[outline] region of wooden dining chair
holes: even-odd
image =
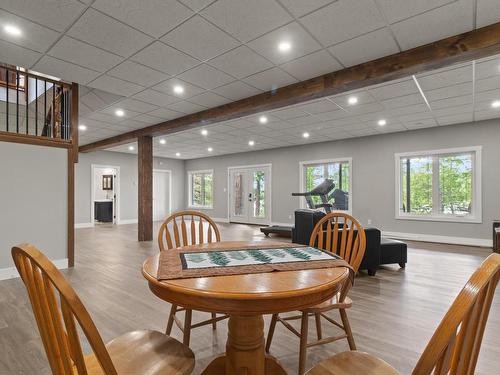
[[[214,221],[207,215],[203,213],[195,211],[179,211],[166,219],[161,226],[158,235],[158,242],[160,251],[186,246],[207,243],[220,242],[220,233],[218,228]],[[210,314],[212,318],[192,325],[192,310],[173,304],[172,304],[167,323],[166,334],[170,335],[174,322],[183,333],[183,343],[189,346],[190,341],[191,329],[201,327],[212,323],[212,329],[216,330],[216,323],[221,320],[226,319],[228,315],[218,316],[214,313]],[[184,323],[177,318],[176,313],[181,311],[185,312]],[[172,232],[168,229],[171,227]]]
[[[26,287],[45,351],[53,374],[58,375],[77,375],[156,374],[190,374],[194,367],[194,354],[189,348],[176,340],[160,332],[147,330],[130,332],[116,338],[105,344],[86,309],[73,289],[60,272],[47,257],[32,245],[23,244],[12,248],[12,257]],[[81,346],[78,325],[88,341],[92,350],[92,354],[84,356]]]
[[[356,347],[346,310],[352,306],[352,301],[347,295],[352,283],[347,282],[340,292],[330,299],[318,305],[302,310],[300,315],[281,317],[277,313],[272,316],[266,344],[266,351],[269,352],[276,324],[280,322],[300,339],[299,363],[298,374],[302,375],[305,370],[307,348],[328,343],[346,338],[351,349],[355,351]],[[366,240],[364,229],[358,221],[348,214],[334,212],[326,215],[317,223],[310,237],[310,245],[337,254],[350,264],[354,271],[358,271],[365,252]],[[330,337],[322,337],[322,318],[339,328],[343,330],[344,334]],[[310,315],[315,317],[317,340],[312,342],[308,342],[308,323]],[[341,323],[328,316],[326,312],[334,309],[339,310]],[[300,333],[287,321],[301,319]]]
[[[500,254],[491,254],[474,273],[461,291],[437,328],[413,370],[412,375],[446,375],[473,375],[476,367],[482,340],[491,305],[500,276]],[[342,375],[353,374],[376,375],[399,375],[398,371],[381,359],[366,353],[355,351],[351,351],[338,354],[318,364],[309,371],[306,375]]]

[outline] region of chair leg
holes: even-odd
[[[349,344],[350,350],[356,350],[356,347],[352,332],[348,318],[345,309],[339,309],[340,314],[344,328],[345,332],[346,332],[347,338]]]
[[[322,335],[321,318],[321,314],[319,313],[315,313],[315,318],[317,334],[317,339],[320,340],[322,339]]]
[[[192,310],[188,309],[185,310],[185,315],[183,340],[183,344],[187,346],[189,346],[190,340],[191,326],[192,314]]]
[[[274,332],[278,317],[278,314],[273,314],[272,317],[268,333],[266,343],[265,350],[268,354],[269,353],[272,340]]]
[[[170,335],[173,327],[175,312],[176,314],[177,305],[172,304],[168,319],[167,324],[166,331],[166,335]]]
[[[212,325],[212,329],[215,330],[216,330],[216,328],[217,322],[213,322]],[[217,316],[216,313],[211,313],[212,320],[213,318],[214,320]]]
[[[305,367],[307,358],[307,350],[308,328],[308,317],[309,319],[308,313],[302,311],[301,328],[300,345],[299,358],[299,362],[298,375],[303,375],[305,371]]]

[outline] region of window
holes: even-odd
[[[213,170],[206,170],[202,171],[188,171],[189,187],[189,206],[197,208],[213,208]]]
[[[335,185],[334,189],[329,194],[329,201],[333,206],[334,210],[352,211],[352,201],[351,188],[352,182],[351,175],[352,177],[351,167],[352,161],[350,158],[338,159],[300,162],[301,172],[301,191],[304,192],[312,190],[326,179],[332,179]],[[322,203],[320,197],[313,197],[313,201],[316,205]],[[302,198],[301,206],[306,207],[305,199]]]
[[[442,150],[403,154],[396,154],[397,195],[398,199],[396,217],[400,218],[430,220],[481,222],[480,160],[481,156],[481,147],[470,147],[469,148]]]

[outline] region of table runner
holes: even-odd
[[[346,267],[350,269],[353,277],[353,272],[349,264],[335,254],[311,247],[292,245],[294,246],[268,246],[261,247],[223,249],[172,249],[161,252],[159,260],[157,279],[162,280],[202,277],[221,276],[279,271],[290,271],[321,268]]]

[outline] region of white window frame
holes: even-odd
[[[463,147],[444,149],[399,153],[395,153],[395,218],[402,220],[436,221],[470,223],[482,223],[482,189],[481,185],[482,175],[481,163],[482,151],[482,146],[472,146],[468,147]],[[402,194],[401,193],[401,171],[400,162],[401,158],[414,157],[422,156],[423,157],[430,157],[447,155],[452,154],[459,154],[462,153],[473,153],[472,172],[472,211],[470,215],[450,215],[440,214],[436,211],[439,206],[436,202],[439,198],[439,173],[434,173],[438,168],[438,158],[434,158],[433,163],[433,173],[432,178],[433,194],[433,213],[428,215],[417,215],[400,211]]]
[[[353,161],[352,157],[344,157],[342,158],[322,159],[318,160],[300,161],[299,164],[299,173],[300,179],[299,184],[300,188],[300,192],[305,192],[305,175],[304,171],[306,166],[319,164],[334,163],[343,163],[347,162],[349,166],[349,185],[350,189],[349,193],[348,210],[342,210],[338,212],[344,212],[352,215],[353,205],[353,176],[352,172],[353,168]],[[306,206],[305,198],[300,196],[300,209],[308,208]]]
[[[189,171],[187,172],[188,176],[188,207],[190,208],[203,209],[213,209],[214,202],[215,198],[215,179],[214,170],[212,169],[209,169],[205,170],[197,170]],[[192,202],[192,175],[198,173],[211,174],[212,176],[212,204],[210,205],[193,205]]]

